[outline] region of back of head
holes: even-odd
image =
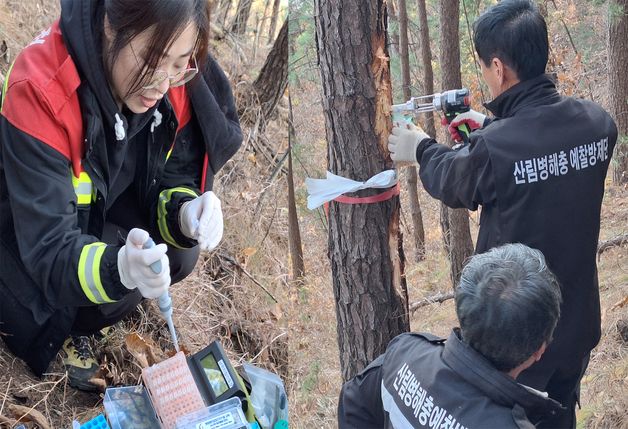
[[[486,358],[500,371],[510,371],[524,362],[546,342],[549,343],[559,317],[561,296],[557,281],[546,265],[545,260],[541,252],[521,244],[507,244],[471,258],[463,270],[460,281],[455,293],[456,310],[460,324],[463,340]]]
[[[530,0],[504,0],[486,10],[474,23],[474,45],[480,59],[488,66],[493,58],[498,58],[515,72],[519,80],[524,81],[544,73],[548,58],[548,40],[546,23],[537,6]]]

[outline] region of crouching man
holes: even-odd
[[[455,305],[460,328],[455,328],[447,340],[428,334],[404,333],[391,340],[385,353],[377,358],[363,371],[344,385],[340,395],[338,414],[339,428],[439,428],[456,429],[482,427],[487,428],[534,428],[528,418],[538,421],[554,415],[561,410],[561,405],[543,393],[517,383],[517,375],[540,359],[551,339],[559,317],[561,296],[558,284],[547,267],[542,253],[521,244],[507,244],[471,258],[461,274],[460,282],[455,291]]]

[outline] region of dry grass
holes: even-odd
[[[192,275],[171,288],[174,322],[180,337],[180,343],[193,354],[214,340],[220,340],[234,366],[247,360],[277,373],[285,379],[288,375],[288,341],[286,305],[288,299],[287,204],[284,179],[279,175],[269,181],[275,165],[265,158],[252,153],[260,140],[275,153],[280,153],[287,148],[286,117],[281,114],[268,123],[262,135],[255,127],[243,126],[245,138],[242,149],[223,169],[215,181],[214,190],[222,201],[225,220],[225,234],[219,249],[202,255]],[[0,340],[0,416],[10,416],[9,407],[14,404],[26,406],[42,413],[54,428],[69,427],[73,418],[85,421],[103,412],[101,395],[84,393],[70,388],[58,358],[43,379],[36,379],[21,361],[13,356]],[[154,302],[144,302],[132,316],[118,325],[99,348],[104,377],[109,385],[133,385],[139,381],[141,367],[124,345],[127,333],[136,333],[156,343],[161,355],[172,353],[172,346],[166,325]],[[0,44],[6,40],[11,62],[19,50],[59,15],[57,0],[35,1],[8,0],[0,4]],[[213,42],[212,50],[235,86],[247,85],[261,67],[269,47],[263,46],[255,52],[245,38],[228,42]],[[5,74],[8,65],[3,56],[0,60],[0,73]]]

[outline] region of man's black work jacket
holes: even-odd
[[[242,136],[229,82],[215,60],[209,57],[196,77],[185,86],[171,89],[161,102],[144,114],[135,115],[118,107],[108,85],[101,55],[104,9],[102,1],[63,0],[61,18],[23,50],[14,62],[3,87],[0,125],[0,287],[31,312],[34,322],[20,332],[11,332],[8,343],[14,353],[24,359],[37,375],[44,372],[71,329],[78,307],[112,302],[131,292],[120,283],[116,258],[121,244],[101,242],[108,211],[123,192],[132,192],[152,231],[159,231],[154,240],[179,248],[191,248],[197,243],[182,234],[177,220],[180,204],[211,189],[214,175],[239,148]]]
[[[560,96],[552,79],[547,74],[515,85],[487,105],[496,117],[488,125],[470,134],[470,144],[458,152],[427,138],[416,148],[421,180],[428,193],[450,207],[474,210],[482,206],[476,252],[481,253],[500,244],[519,242],[542,251],[550,268],[559,279],[563,298],[560,318],[553,341],[542,359],[547,363],[551,359],[554,368],[576,365],[571,371],[580,371],[582,358],[598,343],[600,336],[600,310],[596,258],[605,178],[617,137],[617,129],[609,114],[593,102]]]
[[[340,394],[338,420],[340,429],[390,429],[434,428],[445,429],[484,428],[533,428],[527,417],[527,412],[547,416],[560,410],[560,404],[535,391],[517,383],[512,378],[497,370],[481,355],[461,340],[459,330],[455,329],[447,341],[428,334],[407,333],[399,335],[390,342],[385,353],[372,362],[362,373],[345,383]]]

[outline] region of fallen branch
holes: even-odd
[[[422,307],[435,303],[441,303],[453,298],[455,297],[452,291],[447,293],[443,293],[434,295],[421,300],[414,303],[410,305],[410,311],[413,312]]]
[[[51,429],[51,426],[46,417],[40,412],[31,407],[31,408],[14,404],[10,404],[9,409],[16,417],[19,416],[17,420],[19,422],[32,422],[36,424],[40,429]]]
[[[599,244],[597,252],[598,262],[601,254],[605,251],[612,247],[621,246],[628,243],[628,234],[623,234],[612,239],[604,241]]]
[[[272,293],[257,280],[234,258],[227,254],[223,253],[219,253],[219,257],[225,260],[230,263],[236,267],[251,280],[255,284],[265,291],[276,304],[279,301],[274,297]]]
[[[622,308],[628,304],[628,295],[613,305],[610,309],[611,311],[615,310],[619,308]]]

